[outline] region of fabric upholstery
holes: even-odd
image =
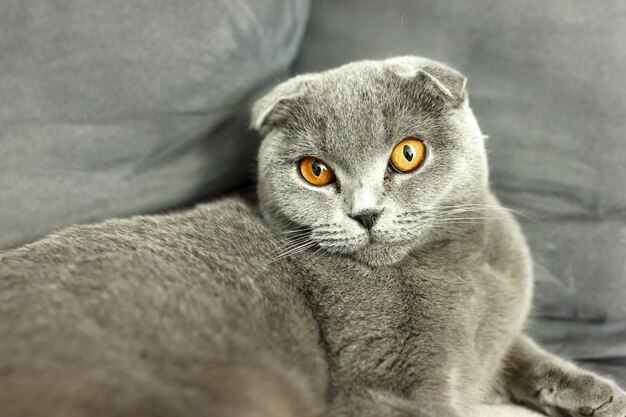
[[[288,76],[287,71],[297,49],[308,16],[309,0],[181,0],[177,1],[155,0],[23,0],[0,2],[0,250],[20,244],[67,225],[117,216],[166,210],[205,196],[214,196],[250,180],[257,144],[247,129],[248,97],[257,88]]]

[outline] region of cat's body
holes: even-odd
[[[255,105],[252,124],[266,135],[259,156],[259,213],[253,205],[233,197],[174,215],[115,220],[92,226],[79,226],[0,256],[0,334],[0,380],[0,416],[98,416],[304,416],[325,413],[331,416],[398,416],[437,417],[470,415],[498,389],[555,415],[562,410],[603,417],[623,417],[626,396],[613,384],[547,354],[521,334],[530,306],[532,285],[530,257],[519,227],[489,191],[483,138],[467,103],[463,76],[445,66],[419,58],[401,58],[385,61],[355,63],[329,72],[296,78],[279,87]],[[389,164],[390,153],[407,137],[420,139],[402,152],[410,163],[422,142],[426,148],[419,166],[405,172]],[[333,175],[317,185],[307,179],[303,161],[316,157],[311,173],[318,176],[332,169]]]
[[[355,415],[365,415],[372,403],[356,414],[357,405],[370,394],[400,398],[420,398],[428,391],[465,407],[484,401],[495,383],[499,365],[515,334],[519,333],[529,304],[530,288],[524,256],[502,244],[520,245],[522,236],[514,225],[497,220],[487,229],[482,225],[466,235],[410,255],[401,264],[370,268],[352,260],[306,252],[275,260],[283,241],[263,225],[263,221],[244,200],[232,198],[174,215],[132,218],[73,228],[0,257],[0,333],[9,336],[0,343],[1,405],[21,396],[12,415],[49,412],[59,403],[63,414],[120,412],[114,407],[140,416],[147,404],[158,415],[229,415],[218,407],[206,414],[212,404],[220,404],[207,393],[219,390],[231,378],[229,390],[261,390],[260,394],[245,394],[257,407],[270,398],[267,408],[279,417],[281,407],[291,407],[301,415],[322,409],[325,397]],[[74,406],[73,393],[104,399],[103,403]],[[510,252],[506,262],[497,262],[481,254]],[[493,296],[505,292],[514,294],[510,300]],[[265,384],[278,384],[273,393]]]
[[[268,229],[251,209],[240,200],[226,200],[174,215],[130,218],[74,228],[0,256],[0,381],[0,416],[9,416],[224,416],[253,416],[259,407],[263,415],[313,415],[325,397],[326,365],[316,326],[294,279],[296,271],[287,262],[266,263],[277,252]],[[235,403],[242,408],[228,409]]]

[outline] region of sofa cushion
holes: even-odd
[[[288,76],[287,69],[295,56],[308,13],[308,0],[232,0],[128,1],[122,0],[27,0],[0,2],[0,251],[67,225],[123,215],[159,211],[220,193],[249,181],[256,152],[255,136],[248,134],[247,97],[260,86]]]

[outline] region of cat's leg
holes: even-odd
[[[580,368],[571,363],[545,351],[529,338],[525,336],[519,336],[506,357],[502,374],[505,387],[514,400],[531,404],[551,416],[560,416],[626,417],[626,393],[610,380]]]
[[[388,392],[377,390],[369,390],[358,393],[353,392],[337,395],[331,402],[329,413],[329,417],[444,417],[461,417],[462,413],[455,411],[453,406],[446,401],[440,396],[436,398],[424,398],[420,399],[416,398],[403,398]]]
[[[518,405],[510,404],[489,405],[482,405],[471,415],[474,417],[543,417],[539,413]]]

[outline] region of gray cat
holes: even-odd
[[[0,256],[0,416],[290,416],[435,417],[475,415],[478,406],[500,394],[554,416],[626,417],[626,394],[613,383],[545,352],[521,333],[530,308],[532,287],[530,255],[517,223],[490,192],[483,136],[468,104],[463,75],[441,64],[417,57],[357,62],[323,73],[300,76],[281,84],[254,105],[252,125],[265,136],[259,153],[258,206],[234,197],[171,215],[130,218],[71,228]]]

